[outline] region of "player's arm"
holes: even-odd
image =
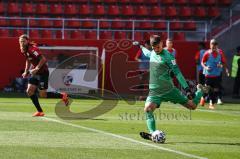
[[[185,89],[188,89],[189,87],[179,68],[177,64],[176,65],[176,61],[174,57],[174,56],[169,54],[169,56],[170,58],[166,61],[168,66],[169,66],[175,76],[179,82],[181,86]]]
[[[150,58],[151,54],[151,51],[141,45],[140,46],[141,50],[142,48],[142,52],[145,56]]]
[[[36,74],[42,67],[46,62],[47,61],[45,57],[41,54],[36,51],[34,51],[33,54],[35,56],[39,59],[39,61],[36,67],[33,69],[31,71],[32,74]]]
[[[42,55],[41,55],[38,57],[40,60],[37,66],[35,67],[38,69],[39,69],[47,62],[46,58]]]
[[[133,44],[135,46],[139,46],[142,51],[142,52],[145,56],[150,58],[151,54],[151,51],[146,48],[139,43],[138,41],[134,41]]]
[[[134,61],[138,61],[140,62],[142,61],[138,58],[141,56],[142,51],[143,50],[139,49],[134,59],[136,60]]]
[[[228,70],[226,57],[223,51],[222,50],[221,57],[221,61],[223,65],[223,67],[225,70],[227,76],[230,76],[229,70]]]
[[[203,67],[205,69],[209,71],[211,68],[206,65],[206,63],[209,57],[209,55],[206,51],[206,53],[204,53],[201,63],[201,64]]]
[[[38,57],[40,61],[39,62],[37,66],[32,70],[31,71],[32,74],[36,74],[46,62],[47,61],[45,57],[42,55],[41,55]]]
[[[28,73],[29,73],[29,69],[31,65],[29,61],[27,60],[26,59],[25,65],[25,69],[23,74],[22,75],[23,78],[27,77]]]
[[[197,65],[200,64],[200,51],[198,51],[195,56],[195,60]]]
[[[192,93],[187,83],[180,70],[176,63],[176,61],[173,55],[170,55],[170,59],[167,62],[167,64],[170,68],[175,76],[179,82],[181,86],[182,86],[185,91],[188,98],[188,99],[192,100],[194,97],[195,96],[194,93]]]

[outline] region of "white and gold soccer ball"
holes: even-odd
[[[154,131],[151,135],[152,135],[152,141],[156,143],[164,143],[166,139],[166,136],[164,132],[160,130],[158,130]]]

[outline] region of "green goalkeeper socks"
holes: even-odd
[[[198,104],[199,103],[201,98],[203,95],[202,91],[201,90],[197,90],[195,93],[195,97],[194,97],[193,101],[197,106]]]
[[[155,121],[154,116],[152,111],[148,111],[150,112],[146,112],[146,120],[148,129],[150,133],[154,132],[156,129],[155,125]]]

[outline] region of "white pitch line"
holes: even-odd
[[[175,150],[151,144],[144,142],[139,141],[131,138],[126,137],[111,133],[96,129],[74,124],[51,118],[45,117],[41,117],[44,119],[65,125],[70,126],[77,128],[79,128],[90,131],[106,135],[114,137],[125,140],[136,143],[141,144],[143,145],[152,147],[157,149],[166,151],[174,153],[185,156],[190,158],[201,159],[206,159],[208,158],[198,156]]]

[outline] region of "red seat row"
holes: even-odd
[[[78,3],[76,2],[81,3],[89,3],[87,2],[92,3],[110,3],[108,4],[115,3],[120,3],[124,4],[128,3],[127,4],[131,3],[136,4],[143,4],[141,3],[150,4],[157,4],[159,0],[133,0],[135,1],[127,0],[120,0],[122,1],[114,0],[47,0],[50,2],[63,2]],[[31,0],[34,2],[45,2],[45,0]]]
[[[55,28],[62,28],[63,24],[63,20],[62,19],[56,20],[40,19],[42,20],[30,19],[29,20],[29,27],[31,28],[35,27],[48,28],[54,27]],[[133,26],[133,22],[131,20],[127,21],[117,21],[119,20],[111,21],[106,21],[102,20],[99,24],[100,29],[129,29],[131,30]],[[92,21],[86,20],[87,21],[71,20],[67,20],[69,21],[64,21],[64,27],[67,28],[85,28],[89,29],[93,28],[97,28],[97,23],[96,21]],[[156,22],[144,21],[142,22],[136,22],[134,23],[135,29],[151,29],[156,30],[154,29],[162,30],[166,30],[167,28],[167,23],[165,22]],[[170,23],[170,29],[173,30],[194,30],[196,29],[196,25],[194,21],[184,22],[180,22],[174,21]],[[17,19],[10,19],[8,20],[4,19],[0,19],[0,27],[10,27],[8,26],[17,27],[27,27],[27,20]]]
[[[203,4],[206,5],[211,5],[217,3],[223,5],[230,5],[232,2],[232,0],[133,0],[135,1],[127,0],[120,0],[122,1],[114,0],[48,0],[48,2],[58,2],[75,3],[105,3],[110,4],[114,3],[129,4],[129,3],[136,4],[158,4],[158,3],[166,5],[171,5],[176,4],[181,5],[185,5],[189,3],[195,5]],[[46,0],[31,0],[34,2],[46,2]]]
[[[230,5],[232,2],[232,0],[161,0],[161,2],[160,0],[161,4],[168,5],[172,5],[176,4],[181,5],[185,5],[190,3],[192,5],[213,5],[217,4],[224,5]]]
[[[23,3],[20,10],[18,3],[13,2],[8,4],[7,11],[7,15],[17,15],[21,12],[28,15],[36,14],[41,15],[48,15],[50,14],[56,16],[62,16],[63,14],[66,16],[73,16],[77,15],[84,16],[89,16],[93,15],[93,16],[97,17],[101,16],[102,17],[106,15],[109,16],[117,16],[121,15],[131,17],[160,17],[159,16],[172,18],[177,17],[213,17],[218,16],[220,12],[219,7],[180,7],[178,8],[174,6],[168,6],[163,9],[163,8],[153,4],[150,8],[145,5],[141,5],[134,7],[131,5],[123,5],[121,8],[117,5],[110,5],[107,7],[101,4],[95,5],[91,8],[88,4],[83,4],[79,6],[72,4],[68,4],[64,7],[60,4],[51,4],[50,6],[44,3],[37,4],[36,6],[30,3]],[[4,8],[3,3],[0,3],[0,14],[4,12]]]
[[[40,30],[42,31],[36,30],[30,30],[29,32],[29,36],[33,39],[37,39],[41,38],[42,39],[62,39],[64,36],[64,39],[73,39],[77,40],[86,39],[84,40],[91,39],[97,39],[97,32],[95,31],[80,31],[78,30],[64,31],[64,35],[63,35],[61,30],[54,31],[50,30]],[[115,31],[116,32],[108,31],[101,31],[99,37],[99,39],[116,39],[114,40],[123,39],[132,39],[132,36],[131,32],[127,32]],[[13,37],[18,37],[22,34],[26,34],[28,32],[25,30],[18,29],[14,30],[0,29],[0,38]],[[147,32],[135,32],[134,35],[134,39],[137,40],[148,39],[151,33]],[[173,37],[174,40],[185,40],[185,34],[182,32],[174,32]],[[160,32],[164,39],[168,38],[167,37],[167,33],[165,32]],[[155,34],[159,34],[159,31],[158,33]]]

